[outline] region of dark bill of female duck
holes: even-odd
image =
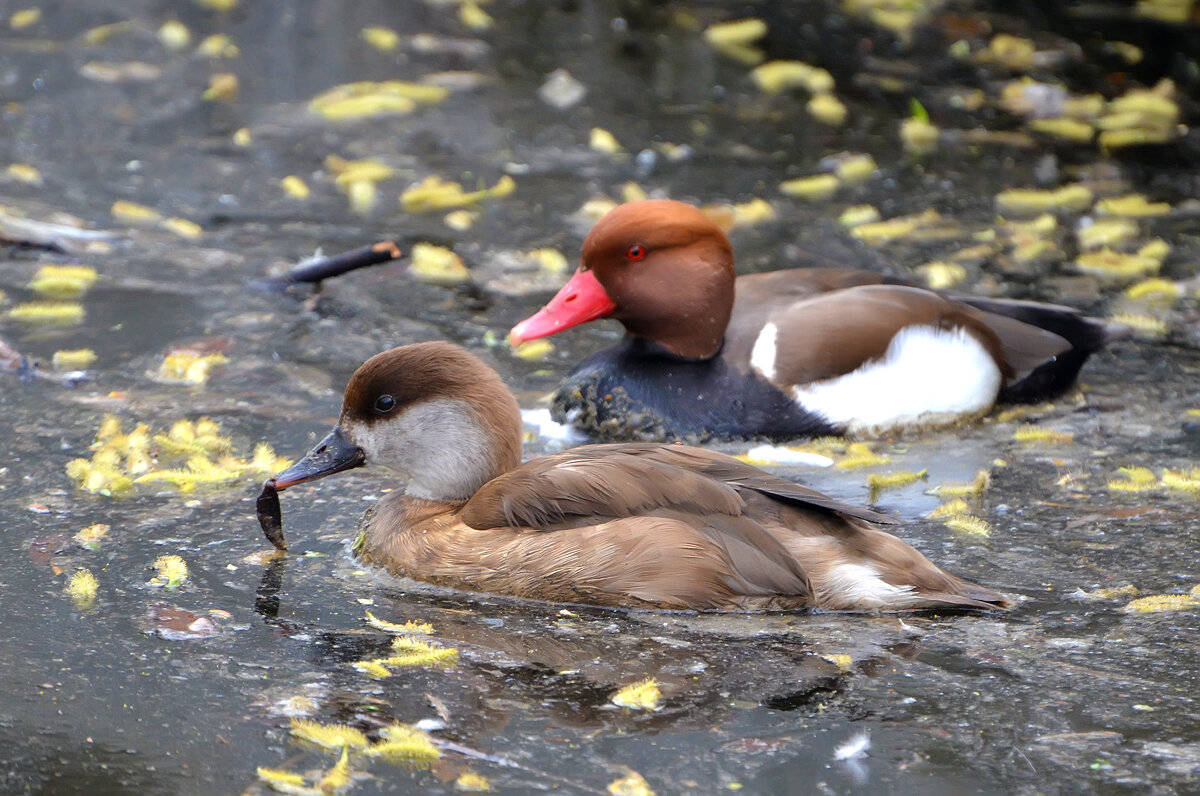
[[[265,536],[278,550],[287,550],[287,545],[283,532],[281,511],[278,492],[295,485],[365,465],[365,456],[363,450],[349,443],[342,434],[340,428],[336,428],[298,462],[266,481],[256,503],[257,516]]]

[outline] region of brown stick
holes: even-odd
[[[341,275],[351,271],[391,261],[400,257],[402,253],[396,242],[387,240],[331,256],[311,258],[285,273],[277,276],[256,280],[250,283],[252,287],[272,291],[285,292],[291,287],[301,284],[318,284],[325,279]]]

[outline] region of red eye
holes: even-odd
[[[643,246],[635,244],[627,250],[627,257],[629,260],[636,261],[643,259],[646,254],[646,250]]]

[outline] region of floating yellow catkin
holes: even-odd
[[[1051,429],[1035,425],[1028,425],[1017,428],[1012,435],[1015,441],[1033,444],[1044,444],[1072,442],[1074,438],[1073,433],[1059,430]]]
[[[1138,492],[1152,490],[1158,488],[1158,480],[1153,471],[1145,467],[1123,467],[1118,471],[1125,477],[1108,481],[1106,486],[1109,491],[1130,492]]]
[[[379,619],[373,615],[371,611],[365,611],[366,622],[372,627],[388,633],[399,634],[420,634],[429,635],[435,632],[433,625],[417,620],[411,620],[403,624],[394,623]]]
[[[908,471],[898,471],[885,474],[868,474],[866,485],[873,492],[881,491],[885,489],[894,488],[908,485],[927,478],[928,470],[924,469],[918,472]]]
[[[383,740],[365,749],[366,754],[396,763],[409,764],[427,764],[437,761],[440,756],[440,751],[428,734],[412,726],[400,724],[393,724],[382,731]]]
[[[325,748],[344,748],[359,749],[366,748],[369,744],[367,737],[359,730],[348,725],[332,724],[327,725],[308,720],[293,718],[291,722],[291,732],[296,737]]]
[[[164,555],[157,558],[153,563],[153,567],[159,573],[149,582],[153,585],[160,586],[169,590],[179,589],[188,579],[189,574],[186,562],[179,555]]]
[[[941,484],[929,490],[930,493],[946,497],[975,497],[981,495],[990,484],[990,473],[986,470],[980,470],[971,482],[964,484]]]
[[[944,525],[954,531],[968,535],[987,536],[991,534],[991,527],[988,522],[976,516],[964,514],[965,515],[957,515],[944,520]]]
[[[636,710],[655,711],[661,708],[661,694],[658,681],[653,678],[647,678],[622,688],[613,694],[610,700],[614,705]]]
[[[78,569],[72,575],[67,587],[68,593],[77,607],[81,609],[89,607],[94,603],[98,592],[98,584],[94,575],[88,569]]]

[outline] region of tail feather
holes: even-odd
[[[954,298],[979,310],[1000,315],[1041,328],[1060,336],[1071,344],[1071,349],[1038,366],[1018,380],[1006,385],[998,397],[998,403],[1032,403],[1056,396],[1069,388],[1090,355],[1110,343],[1127,337],[1132,333],[1129,328],[1122,325],[1086,316],[1071,307],[1018,300],[955,295]]]

